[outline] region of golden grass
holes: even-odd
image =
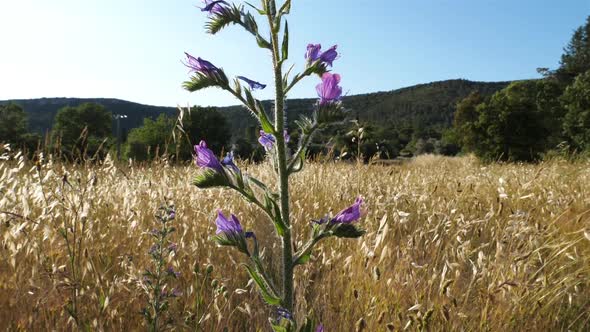
[[[320,244],[310,263],[296,270],[298,317],[304,317],[304,308],[313,308],[314,315],[324,323],[326,331],[451,330],[584,330],[590,327],[590,162],[551,161],[535,165],[482,165],[472,158],[449,158],[425,156],[400,166],[375,166],[329,163],[309,165],[291,180],[295,246],[299,246],[307,239],[310,219],[347,207],[359,193],[366,198],[368,213],[362,224],[369,232],[359,240],[329,239]],[[21,161],[0,161],[0,328],[4,330],[71,330],[76,328],[65,307],[74,299],[80,323],[92,330],[145,330],[143,319],[139,313],[146,300],[141,284],[141,273],[149,264],[150,237],[146,233],[155,226],[153,214],[166,200],[174,202],[177,212],[175,240],[180,251],[169,260],[182,274],[177,283],[184,294],[170,306],[176,330],[188,330],[199,281],[193,271],[194,266],[215,265],[214,276],[228,287],[227,298],[206,289],[202,295],[209,306],[201,329],[205,331],[245,331],[268,330],[267,319],[269,313],[239,264],[244,259],[234,250],[216,247],[207,237],[214,232],[215,208],[236,213],[248,229],[254,229],[265,248],[265,262],[278,265],[278,243],[269,222],[256,208],[243,202],[236,192],[217,190],[202,191],[189,184],[197,170],[192,166],[171,166],[163,162],[147,165],[117,165],[107,160],[102,166],[66,165],[48,162],[39,169]],[[269,182],[269,166],[241,165],[246,170]],[[60,229],[66,228],[72,251],[68,252]]]

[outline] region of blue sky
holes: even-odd
[[[0,100],[7,99],[49,97],[109,97],[156,105],[229,105],[237,103],[223,91],[212,89],[190,94],[182,90],[181,83],[188,78],[187,70],[181,63],[184,50],[204,58],[225,69],[228,76],[243,75],[265,83],[271,83],[270,56],[263,50],[258,48],[251,36],[236,27],[231,27],[214,36],[207,35],[203,29],[206,18],[196,7],[202,0],[1,0],[0,5]],[[334,71],[342,75],[342,85],[348,95],[395,89],[420,83],[456,78],[484,81],[492,81],[536,78],[536,67],[557,67],[560,56],[574,29],[583,24],[590,11],[590,0],[547,1],[543,0],[485,0],[409,1],[387,0],[360,1],[344,0],[293,0],[293,9],[289,18],[291,37],[289,65],[301,70],[306,46],[309,42],[320,43],[326,47],[338,43],[341,56],[335,64]],[[319,80],[313,76],[292,91],[290,97],[315,97],[315,87]],[[272,90],[268,88],[257,95],[261,99],[272,98]]]

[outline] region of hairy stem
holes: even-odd
[[[272,35],[273,60],[275,84],[275,124],[277,152],[280,202],[282,220],[287,227],[286,231],[282,239],[283,253],[282,258],[283,262],[283,282],[282,286],[283,304],[284,308],[290,312],[293,312],[293,269],[292,262],[293,256],[291,244],[291,236],[289,202],[289,189],[287,163],[287,156],[285,142],[283,134],[285,117],[284,114],[284,89],[282,79],[282,65],[280,57],[280,47],[278,33],[275,29],[273,15],[269,12],[268,17]]]

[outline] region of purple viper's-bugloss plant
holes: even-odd
[[[183,294],[179,289],[171,286],[172,281],[180,277],[180,273],[172,265],[168,265],[171,257],[175,257],[178,250],[177,244],[170,240],[171,235],[176,230],[171,224],[176,216],[174,205],[167,205],[159,208],[155,216],[159,226],[148,233],[154,242],[148,251],[152,262],[151,267],[147,268],[143,274],[141,285],[147,296],[147,305],[143,308],[142,313],[150,331],[159,331],[167,329],[173,321],[171,316],[168,314],[169,302],[174,298],[178,297]]]
[[[264,301],[275,308],[269,322],[273,331],[294,332],[306,332],[323,331],[323,326],[314,324],[311,312],[304,320],[293,313],[307,309],[296,307],[294,284],[294,270],[296,266],[309,263],[316,245],[322,240],[330,237],[357,238],[365,233],[359,226],[363,213],[363,200],[359,197],[355,202],[332,217],[327,216],[311,224],[311,233],[308,241],[295,252],[292,244],[294,239],[289,194],[289,178],[302,169],[305,163],[308,148],[315,133],[325,128],[344,114],[341,105],[342,90],[341,75],[329,72],[339,55],[336,45],[322,51],[321,44],[309,44],[306,48],[304,70],[297,74],[282,70],[289,57],[289,28],[286,18],[291,9],[291,0],[284,0],[279,7],[276,0],[261,0],[259,8],[248,2],[248,6],[255,9],[254,13],[262,16],[268,26],[261,35],[256,18],[244,5],[230,4],[224,1],[205,1],[205,7],[201,9],[208,13],[207,33],[216,34],[229,25],[241,26],[253,36],[258,46],[268,52],[272,58],[273,86],[275,95],[272,112],[267,111],[267,105],[254,97],[254,90],[265,89],[267,85],[242,76],[236,76],[231,83],[227,80],[224,71],[207,61],[187,55],[187,65],[194,76],[184,84],[185,89],[192,92],[211,87],[217,87],[227,91],[239,100],[260,125],[259,143],[263,146],[272,165],[270,172],[276,172],[276,184],[268,185],[239,169],[230,153],[220,160],[203,141],[195,147],[195,161],[200,170],[194,182],[200,188],[224,187],[234,190],[243,196],[246,201],[256,206],[274,227],[277,239],[281,244],[280,270],[276,276],[270,272],[278,269],[265,265],[259,254],[259,244],[253,233],[244,231],[242,224],[235,214],[226,215],[219,209],[215,219],[216,231],[212,238],[220,245],[236,248],[247,257],[247,262],[242,264],[258,289]],[[296,84],[318,74],[322,81],[316,87],[318,98],[312,117],[302,117],[294,121],[298,128],[296,150],[286,146],[290,139],[287,130],[286,96]]]

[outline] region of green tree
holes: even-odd
[[[529,161],[537,160],[554,142],[557,135],[555,122],[561,123],[562,109],[554,104],[560,91],[545,81],[519,81],[511,84],[506,88],[493,95],[489,100],[476,105],[478,98],[474,96],[459,104],[461,111],[456,117],[455,126],[466,150],[474,152],[484,160]]]
[[[188,113],[184,115],[182,126],[187,138],[180,140],[179,158],[182,160],[188,160],[192,159],[193,145],[197,144],[202,140],[206,140],[208,147],[217,154],[221,153],[227,146],[231,139],[231,134],[226,117],[214,107],[202,107],[194,106]]]
[[[590,70],[590,15],[586,20],[585,24],[576,29],[569,43],[564,49],[564,53],[561,58],[560,67],[556,72],[559,79],[567,82],[571,82],[579,75],[589,70]]]
[[[215,108],[193,107],[182,116],[182,123],[177,123],[178,120],[162,114],[155,120],[148,118],[144,119],[143,126],[131,130],[127,138],[126,151],[126,157],[142,161],[152,159],[155,155],[157,149],[160,156],[165,153],[169,155],[178,155],[178,160],[184,161],[193,159],[193,146],[206,138],[207,146],[218,154],[227,147],[232,136],[226,118]],[[182,132],[176,129],[182,127]],[[175,129],[177,134],[172,136]]]
[[[112,127],[112,115],[102,105],[91,103],[86,103],[76,107],[65,107],[59,110],[56,115],[53,130],[53,141],[57,143],[62,154],[66,157],[72,159],[85,158],[88,156],[95,156],[102,144],[101,157],[105,154],[109,146],[104,146],[102,142],[111,137]]]
[[[564,91],[564,86],[558,82],[552,79],[545,79],[536,81],[536,105],[539,116],[540,127],[545,129],[548,135],[545,139],[545,145],[550,149],[555,149],[558,145],[566,140],[566,138],[563,133],[563,121],[566,111],[561,102],[560,98]]]
[[[36,151],[40,140],[40,135],[36,133],[28,133],[27,128],[28,122],[26,113],[22,107],[16,104],[11,103],[6,105],[0,105],[0,143],[10,143],[15,148],[21,149],[29,155],[29,157]]]
[[[484,97],[477,92],[473,92],[464,99],[457,103],[457,108],[454,116],[454,120],[453,124],[455,133],[454,137],[455,137],[461,147],[466,151],[472,151],[476,148],[481,132],[478,125],[479,114],[476,109],[478,105],[484,102]]]
[[[161,113],[155,121],[150,118],[145,118],[142,126],[131,130],[128,135],[125,154],[127,158],[132,158],[141,161],[149,160],[155,157],[156,149],[159,155],[166,153],[171,154],[175,153],[175,145],[172,136],[172,131],[174,127],[174,121],[175,120]]]
[[[590,70],[583,74],[578,76],[573,84],[567,88],[562,98],[563,105],[567,111],[563,123],[563,128],[565,134],[577,149],[582,150],[590,150]]]
[[[8,143],[17,144],[21,143],[23,137],[27,132],[27,116],[24,110],[19,106],[13,103],[5,105],[0,105],[0,143]]]

